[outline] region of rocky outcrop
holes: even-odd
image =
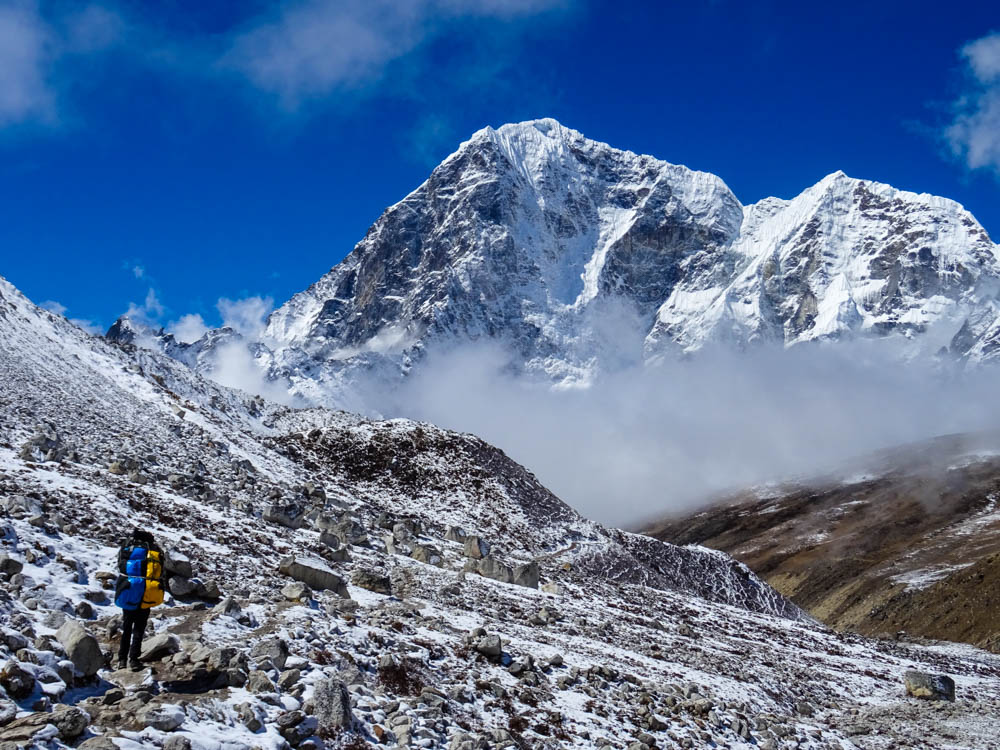
[[[104,655],[96,638],[88,632],[80,622],[69,618],[57,631],[56,636],[76,670],[86,677],[94,676],[104,664]]]
[[[344,598],[350,598],[344,580],[330,569],[322,560],[304,557],[286,557],[281,562],[279,566],[280,573],[301,582],[318,591],[329,590]]]

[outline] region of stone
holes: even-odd
[[[357,520],[348,517],[339,521],[330,531],[342,539],[343,539],[345,544],[356,545],[362,545],[367,543],[368,539],[367,533],[365,529]]]
[[[15,700],[21,700],[27,697],[35,690],[35,680],[33,674],[20,665],[17,661],[12,659],[8,661],[0,672],[0,684],[11,698]]]
[[[516,566],[513,570],[513,584],[530,588],[537,589],[539,584],[539,567],[537,562],[532,561],[526,564]]]
[[[186,717],[182,707],[175,705],[159,705],[155,706],[146,706],[136,714],[136,721],[144,727],[149,727],[164,732],[171,732],[183,725]]]
[[[286,600],[296,602],[307,601],[312,598],[312,591],[306,584],[299,581],[295,581],[284,586],[281,590],[282,595]]]
[[[187,555],[175,549],[169,549],[166,553],[165,558],[164,567],[167,572],[172,575],[181,576],[185,578],[192,578],[194,574],[192,564]]]
[[[315,558],[288,556],[279,563],[279,572],[308,585],[314,590],[329,590],[344,598],[350,598],[346,584],[342,578],[331,570],[323,561]]]
[[[478,573],[485,577],[505,583],[513,583],[514,575],[512,568],[492,557],[486,557],[477,561],[475,568]]]
[[[502,654],[502,642],[499,636],[495,635],[483,635],[474,643],[474,648],[478,653],[491,658],[499,658]]]
[[[126,474],[126,470],[122,462],[118,461],[114,461],[109,464],[108,469],[109,473],[116,475],[122,475]]]
[[[179,734],[175,734],[167,738],[161,746],[162,750],[191,750],[192,745],[190,739]]]
[[[443,567],[444,563],[442,552],[432,545],[419,544],[414,546],[410,556],[417,561],[439,567]]]
[[[318,722],[319,733],[323,736],[331,736],[338,731],[349,728],[353,721],[352,710],[349,693],[345,684],[341,681],[334,678],[325,678],[315,682],[313,697],[313,714]]]
[[[57,736],[64,741],[70,741],[80,736],[89,725],[90,721],[90,715],[78,707],[62,707],[52,712],[36,712],[12,721],[0,730],[0,742],[12,742],[22,746],[36,746],[31,741],[32,737],[49,725],[55,726],[57,732]]]
[[[389,577],[380,575],[372,571],[362,569],[354,570],[351,579],[352,584],[361,588],[381,594],[387,595],[391,595],[392,591],[391,581]]]
[[[198,586],[197,579],[191,579],[179,575],[175,575],[167,578],[167,590],[174,596],[180,598],[186,598],[195,594]]]
[[[303,525],[307,512],[307,508],[300,504],[294,501],[285,501],[277,500],[269,505],[263,514],[263,520],[278,524],[291,529],[298,529]]]
[[[223,616],[227,616],[237,618],[242,614],[242,608],[236,599],[232,596],[226,596],[218,604],[213,607],[213,613]]]
[[[68,619],[57,631],[56,636],[77,671],[87,677],[95,676],[104,663],[104,657],[97,640],[93,635],[89,634],[80,622],[76,620]]]
[[[275,685],[264,671],[258,670],[254,670],[249,673],[246,688],[252,693],[258,694],[265,693],[271,693],[275,692]]]
[[[141,661],[149,661],[158,660],[170,655],[177,653],[181,650],[180,640],[176,635],[169,633],[160,633],[144,640],[142,652],[139,657]]]
[[[921,699],[935,701],[955,701],[955,684],[953,679],[945,675],[933,675],[913,670],[905,672],[904,681],[907,695]]]
[[[259,664],[265,661],[269,661],[278,671],[283,670],[289,656],[289,648],[287,643],[282,639],[278,637],[272,637],[261,641],[254,646],[250,652],[250,657]]]
[[[222,598],[222,593],[218,585],[215,581],[203,581],[197,578],[191,580],[196,583],[195,595],[199,598],[209,600],[216,600]]]
[[[278,681],[278,686],[283,690],[288,690],[294,686],[299,680],[301,676],[301,670],[293,668],[285,671],[280,674]]]
[[[466,534],[462,528],[453,525],[448,527],[444,536],[445,540],[462,544],[464,544],[466,539]]]
[[[464,546],[463,551],[465,556],[474,559],[481,559],[487,557],[490,551],[490,545],[485,542],[481,537],[474,535],[467,537],[464,542]]]
[[[10,576],[23,572],[23,563],[5,553],[0,553],[0,573]]]

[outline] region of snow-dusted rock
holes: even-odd
[[[338,731],[350,727],[353,721],[352,709],[350,697],[347,687],[343,682],[334,678],[326,678],[316,681],[313,692],[313,714],[318,722],[320,732],[327,736]]]
[[[933,675],[909,669],[904,676],[904,682],[907,695],[922,699],[936,701],[955,701],[955,681],[947,675]]]
[[[68,619],[58,630],[56,636],[75,668],[83,675],[87,677],[95,675],[104,664],[104,657],[97,639],[87,631],[79,621],[72,619]]]
[[[314,558],[290,556],[283,559],[280,564],[279,569],[281,573],[303,583],[315,590],[330,590],[345,598],[349,597],[344,580],[330,569],[322,560]]]

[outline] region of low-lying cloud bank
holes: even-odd
[[[624,369],[601,377],[586,389],[554,389],[525,376],[511,375],[510,359],[497,347],[475,347],[429,356],[402,386],[391,391],[370,386],[362,395],[372,410],[390,416],[405,416],[479,434],[534,471],[541,481],[580,512],[599,521],[623,525],[651,516],[694,509],[720,493],[844,467],[859,467],[866,455],[876,450],[947,433],[993,428],[1000,413],[1000,384],[992,370],[962,373],[935,362],[902,362],[884,341],[744,352],[707,351],[692,359]]]

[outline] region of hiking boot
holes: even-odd
[[[138,660],[133,659],[129,661],[129,668],[134,672],[138,672],[142,670],[143,666]]]
[[[117,670],[122,670],[126,668],[127,662],[125,657],[119,657],[117,663]]]

